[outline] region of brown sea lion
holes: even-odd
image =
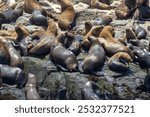
[[[23,68],[23,61],[20,55],[12,45],[12,44],[5,39],[6,38],[2,38],[1,37],[0,42],[2,42],[4,46],[5,44],[9,53],[10,59],[10,63],[8,64],[12,67],[16,67]]]
[[[109,0],[91,0],[90,6],[93,8],[102,9],[106,9],[104,10],[109,9],[110,9],[110,4]]]
[[[18,36],[17,35],[16,42],[19,46],[21,53],[21,55],[26,56],[28,55],[28,47],[27,49],[28,44],[32,41],[28,40],[28,38],[30,35],[28,31],[23,24],[20,24],[16,26],[15,29],[16,32]]]
[[[85,100],[100,100],[99,95],[96,93],[101,91],[98,90],[100,90],[99,86],[94,82],[93,81],[89,81],[83,86],[82,91],[84,101]]]
[[[89,32],[85,35],[83,40],[81,44],[83,49],[86,50],[88,50],[90,47],[90,43],[88,39],[91,35],[92,36],[99,37],[99,35],[103,28],[103,26],[93,26]]]
[[[85,26],[83,32],[82,33],[84,36],[91,30],[92,26],[93,25],[89,22],[85,22]]]
[[[23,72],[20,68],[16,67],[11,67],[7,65],[4,65],[0,64],[1,75],[2,77],[2,82],[9,85],[17,85],[17,88],[22,88],[25,84],[27,80],[26,76],[25,75],[24,70]]]
[[[58,24],[60,28],[64,30],[71,29],[76,25],[77,14],[74,9],[73,4],[71,0],[57,0],[61,7],[61,12],[59,16],[58,17]]]
[[[114,32],[114,28],[111,26],[105,26],[103,30],[101,31],[100,36],[101,37],[103,38],[98,38],[101,43],[103,46],[107,55],[110,56],[111,56],[117,53],[118,52],[126,52],[130,55],[133,60],[134,56],[131,50],[121,43],[114,38],[115,33]]]
[[[129,65],[128,65],[131,61],[132,63],[132,59],[127,53],[123,52],[119,52],[115,54],[109,59],[108,64],[108,68],[113,71],[118,73],[127,72],[125,71],[129,70]]]
[[[137,6],[135,6],[136,4],[136,0],[124,0],[123,3],[122,3],[115,9],[115,13],[118,19],[126,19],[130,17],[131,17],[134,12],[134,8]]]
[[[1,36],[9,40],[11,40],[15,41],[17,37],[17,34],[15,30],[0,30],[0,36]]]
[[[105,57],[105,52],[98,39],[94,37],[89,37],[89,40],[91,44],[91,46],[88,53],[87,57],[85,57],[84,61],[83,59],[83,64],[82,68],[85,73],[91,73],[98,70],[100,68],[104,65],[105,59],[106,55]]]
[[[50,49],[52,44],[56,38],[57,34],[58,34],[58,30],[56,25],[54,21],[53,20],[49,20],[48,23],[48,27],[46,31],[40,39],[38,43],[32,48],[29,50],[29,54],[35,56],[39,56],[43,55],[44,56],[50,53]]]
[[[63,46],[63,42],[62,44],[64,38],[60,38],[56,40],[55,43],[52,44],[50,52],[50,56],[49,57],[52,62],[57,66],[63,69],[63,68],[66,69],[71,72],[76,71],[77,71],[78,65],[78,64],[75,54],[71,51],[67,49]]]
[[[37,79],[35,75],[31,73],[28,74],[28,79],[26,84],[25,87],[25,96],[27,100],[39,100],[40,98],[40,97],[37,90]]]
[[[43,8],[42,7],[37,0],[25,0],[24,5],[24,11],[27,13],[32,14],[34,10],[36,10],[40,11],[42,15],[47,16],[51,17],[49,18],[54,18],[56,21],[56,19],[51,13],[47,11]]]

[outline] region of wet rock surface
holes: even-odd
[[[138,64],[133,64],[135,63],[130,64],[130,68],[126,73],[120,74],[113,72],[108,69],[106,64],[101,71],[102,76],[97,76],[93,74],[85,74],[78,72],[64,72],[58,69],[52,63],[48,63],[48,55],[44,58],[37,58],[27,56],[29,57],[23,57],[24,66],[24,70],[26,73],[32,73],[36,75],[38,82],[38,92],[42,100],[58,100],[56,99],[63,100],[67,99],[70,100],[80,100],[84,99],[82,89],[86,82],[90,80],[95,81],[98,85],[100,89],[99,98],[105,100],[116,100],[121,99],[130,100],[141,99],[143,100],[150,99],[150,94],[142,90],[142,86],[144,83],[145,76],[147,75],[146,70],[141,69]],[[98,18],[105,14],[109,15],[113,18],[112,25],[115,29],[116,37],[118,38],[124,36],[125,32],[125,27],[131,27],[133,21],[132,19],[124,20],[117,20],[115,17],[114,10],[103,10],[93,9],[89,8],[89,5],[85,1],[87,0],[75,0],[75,7],[78,8],[79,16],[77,20],[77,24],[74,30],[79,29],[83,29],[85,21],[89,21],[94,22],[96,18]],[[12,87],[4,86],[0,87],[0,99],[10,99],[23,100],[25,99],[24,88],[20,89]],[[23,16],[19,17],[15,24],[2,24],[2,28],[9,30],[13,29],[16,24],[22,23],[30,30],[37,29],[41,27],[35,26],[30,26],[28,19],[30,15],[25,13]],[[54,3],[49,3],[55,8],[56,12],[59,12],[59,6],[56,2]],[[150,25],[150,21],[139,24],[147,30],[147,26]],[[85,53],[81,53],[81,54],[77,56],[78,60],[83,60],[86,55]],[[47,7],[46,3],[41,4],[45,7]],[[149,40],[149,34],[147,38]],[[77,7],[82,7],[81,9]]]

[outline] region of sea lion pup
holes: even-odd
[[[99,95],[98,97],[98,92],[101,92],[98,90],[100,90],[99,86],[94,82],[93,81],[89,81],[83,86],[82,91],[84,101],[85,100],[100,100]]]
[[[127,71],[128,69],[129,71],[129,65],[128,65],[131,61],[132,63],[132,59],[127,53],[123,52],[119,52],[115,54],[109,59],[108,64],[108,68],[113,71],[118,73],[122,73]]]
[[[105,10],[108,9],[106,10],[110,9],[110,2],[109,4],[108,0],[103,1],[105,0],[91,0],[90,5],[92,8],[103,9]],[[106,1],[108,2],[105,2]]]
[[[133,60],[134,58],[134,56],[131,50],[121,43],[114,38],[115,33],[114,32],[114,28],[111,26],[105,26],[103,30],[101,31],[100,36],[101,37],[103,38],[98,38],[100,42],[104,48],[105,51],[108,57],[109,55],[110,57],[115,54],[119,52],[124,52],[128,53],[131,57]]]
[[[42,26],[47,27],[48,27],[48,22],[47,18],[43,15],[41,13],[39,10],[34,10],[32,14],[32,15],[29,20],[32,25]]]
[[[61,29],[66,30],[68,30],[69,28],[69,30],[73,28],[76,24],[77,14],[74,9],[73,4],[71,0],[57,0],[61,7],[61,12],[59,16],[58,17],[58,25]]]
[[[0,42],[2,42],[4,46],[5,44],[9,53],[10,59],[10,63],[8,64],[12,67],[16,67],[23,68],[23,61],[20,55],[12,45],[10,42],[9,42],[4,38],[0,37]]]
[[[65,48],[63,45],[64,38],[60,36],[61,37],[57,38],[57,40],[53,43],[51,47],[49,59],[57,66],[63,70],[67,70],[66,69],[71,72],[76,71],[77,71],[78,65],[78,64],[75,54],[71,51]]]
[[[54,21],[53,20],[49,20],[48,23],[48,27],[46,31],[40,39],[38,43],[29,50],[29,54],[33,56],[39,56],[43,55],[44,56],[50,53],[50,49],[52,44],[56,38],[57,34],[58,34],[58,30],[56,25]]]
[[[135,22],[134,22],[132,26],[132,29],[135,33],[138,39],[146,39],[147,35],[147,31],[145,29]]]
[[[40,97],[37,90],[37,79],[35,75],[31,73],[28,74],[28,79],[26,84],[25,87],[25,96],[27,100],[39,100],[40,98]]]
[[[82,68],[85,73],[91,73],[98,70],[100,68],[104,65],[105,60],[106,56],[105,57],[105,52],[98,39],[92,36],[91,37],[90,35],[89,40],[91,44],[91,47],[90,48],[87,56],[83,61],[83,63]]]
[[[2,79],[3,83],[10,85],[18,85],[15,87],[20,88],[22,88],[25,84],[27,80],[26,76],[25,75],[24,70],[23,72],[20,68],[16,67],[11,67],[7,65],[4,65],[0,64],[0,67]]]
[[[124,0],[123,3],[122,3],[115,9],[115,13],[118,19],[126,19],[130,17],[131,17],[135,10],[134,7],[135,9],[136,0]]]
[[[15,22],[18,18],[19,17],[23,14],[23,9],[21,8],[16,9],[12,10],[13,9],[8,9],[2,12],[0,12],[0,24],[7,23]]]
[[[0,64],[5,64],[9,65],[10,61],[10,54],[8,50],[7,45],[1,41],[3,38],[4,37],[0,37]]]
[[[30,35],[27,30],[23,24],[18,24],[15,28],[15,30],[18,36],[17,37],[15,42],[18,44],[21,52],[22,57],[23,56],[27,56],[28,54],[28,47],[27,49],[28,44],[32,41],[28,39],[30,38],[26,38],[30,36]]]
[[[103,28],[103,26],[93,26],[89,32],[85,35],[83,40],[81,44],[82,48],[85,50],[89,50],[90,46],[90,43],[88,39],[91,35],[92,36],[99,37],[99,35]]]

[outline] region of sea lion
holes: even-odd
[[[126,28],[126,36],[125,36],[128,42],[129,41],[132,39],[137,39],[137,36],[136,35],[131,28]]]
[[[47,11],[43,8],[42,7],[37,0],[25,0],[24,5],[24,11],[27,13],[31,14],[35,11],[33,10],[37,10],[40,11],[42,15],[46,16],[50,16],[49,17],[54,19],[55,21],[56,19],[53,15],[52,13],[51,15],[51,13]]]
[[[132,26],[132,29],[135,33],[138,39],[146,39],[147,35],[147,31],[145,29],[135,22],[134,22]]]
[[[82,33],[84,36],[91,30],[92,26],[91,22],[85,22],[84,27],[84,31],[83,29]]]
[[[8,40],[10,40],[15,41],[17,37],[17,34],[15,30],[0,30],[0,36],[1,36],[7,39]]]
[[[18,18],[19,17],[23,14],[23,9],[21,8],[16,9],[12,10],[13,9],[8,9],[2,12],[0,12],[0,24],[7,23],[15,22]]]
[[[103,30],[102,30],[100,34],[100,38],[98,38],[104,48],[107,55],[107,56],[111,56],[119,52],[126,52],[130,55],[133,60],[134,58],[134,56],[131,50],[121,43],[114,38],[115,33],[114,32],[114,28],[111,26],[105,26]]]
[[[4,46],[5,44],[9,53],[10,59],[10,63],[8,64],[12,67],[16,67],[23,68],[23,61],[20,55],[12,45],[12,44],[5,39],[6,38],[2,38],[1,37],[0,42],[2,42]]]
[[[136,0],[124,0],[123,3],[122,3],[115,9],[115,13],[118,19],[126,19],[130,17],[131,17],[135,10],[134,7],[135,9]]]
[[[56,38],[57,34],[58,34],[58,30],[56,25],[54,21],[53,20],[49,20],[48,23],[48,27],[46,31],[40,39],[38,43],[29,50],[29,54],[33,56],[39,56],[43,55],[44,56],[50,53],[50,49],[52,44]]]
[[[137,8],[134,14],[134,19],[140,20],[143,21],[149,21],[150,19],[149,15],[150,13],[149,0],[137,0],[137,1],[136,5],[137,3]]]
[[[15,30],[18,36],[17,35],[16,42],[19,46],[21,53],[22,56],[27,56],[28,54],[28,50],[27,45],[30,44],[28,43],[32,41],[28,40],[30,38],[28,38],[30,35],[28,31],[23,24],[18,24],[15,28]]]
[[[92,37],[89,37],[89,40],[91,44],[91,46],[89,50],[88,54],[83,61],[83,63],[82,68],[85,73],[91,73],[98,70],[100,68],[104,65],[105,59],[106,55],[105,57],[105,52],[100,43],[98,39],[94,37],[90,36]]]
[[[1,75],[2,77],[2,82],[9,85],[18,85],[15,87],[19,88],[22,88],[25,84],[27,80],[25,75],[24,70],[23,72],[20,68],[16,67],[11,67],[7,65],[4,65],[0,64]]]
[[[84,101],[85,100],[100,100],[99,95],[98,97],[98,92],[101,92],[98,90],[100,90],[99,86],[94,82],[93,81],[89,81],[83,86],[82,91]]]
[[[119,52],[115,54],[109,59],[108,64],[108,68],[113,71],[118,73],[127,72],[125,71],[129,70],[129,65],[128,64],[133,61],[132,59],[127,53],[123,52]]]
[[[10,55],[6,44],[2,42],[3,38],[4,37],[0,37],[0,64],[4,64],[9,65],[10,61]]]
[[[103,26],[93,26],[89,32],[85,35],[83,40],[81,44],[81,45],[84,50],[88,50],[90,47],[90,43],[88,39],[91,35],[92,36],[99,37],[99,35],[103,28]]]
[[[103,9],[105,10],[108,9],[106,10],[110,9],[110,4],[109,0],[91,0],[90,5],[92,8]]]
[[[34,10],[32,14],[32,15],[29,20],[32,25],[42,26],[46,28],[48,27],[48,22],[47,18],[43,15],[42,14],[39,10]]]
[[[76,25],[77,14],[74,9],[72,1],[68,0],[57,0],[61,7],[61,12],[59,16],[58,17],[58,26],[62,29],[64,30],[71,29]]]
[[[64,68],[71,72],[76,71],[77,71],[78,64],[75,54],[71,51],[67,49],[63,46],[63,42],[62,44],[64,38],[60,38],[56,40],[55,43],[53,43],[51,47],[49,59],[56,65],[61,68],[63,67]]]
[[[39,100],[40,98],[40,97],[37,90],[37,79],[35,75],[31,73],[28,74],[28,79],[26,84],[25,87],[25,96],[27,100]]]

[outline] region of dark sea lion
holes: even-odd
[[[100,90],[98,85],[94,82],[90,81],[89,81],[83,86],[82,91],[84,101],[85,100],[99,100],[100,99],[98,95],[99,90]]]
[[[132,26],[132,29],[135,33],[138,39],[146,39],[147,35],[147,33],[145,29],[138,24],[134,22]]]
[[[44,56],[50,53],[50,49],[52,44],[56,38],[57,34],[58,34],[58,30],[56,25],[54,21],[53,20],[49,20],[48,23],[48,27],[46,31],[40,39],[38,43],[32,48],[29,50],[29,54],[35,56],[42,56],[42,55]]]
[[[68,0],[57,0],[61,7],[61,13],[58,17],[58,26],[62,29],[64,30],[71,29],[76,25],[77,14],[74,9],[72,1]]]
[[[106,9],[104,10],[108,9],[106,10],[110,9],[109,3],[110,4],[108,0],[107,1],[105,0],[106,1],[102,0],[91,0],[90,6],[93,8],[102,9]]]
[[[132,39],[137,39],[136,35],[131,28],[126,28],[126,37],[127,41],[130,41]]]
[[[31,73],[28,74],[28,79],[26,84],[25,87],[25,96],[27,100],[39,100],[40,98],[40,97],[37,90],[37,79],[35,75]]]
[[[7,23],[15,22],[18,18],[19,17],[23,14],[23,9],[21,8],[17,8],[19,9],[13,9],[15,10],[9,9],[8,9],[0,13],[0,24]]]
[[[149,21],[150,19],[149,13],[150,14],[149,0],[137,0],[137,4],[136,2],[137,8],[134,14],[134,19],[137,19],[143,21]]]
[[[111,26],[105,26],[103,30],[101,31],[100,36],[101,37],[103,38],[98,38],[101,43],[103,46],[107,55],[107,56],[111,56],[119,52],[126,52],[130,55],[133,60],[134,58],[134,56],[131,50],[127,47],[115,39],[114,36],[115,32],[114,34],[114,28]]]
[[[65,48],[63,45],[62,40],[63,42],[62,38],[58,38],[60,39],[57,39],[53,45],[51,47],[50,53],[50,57],[49,57],[52,62],[56,65],[64,68],[71,72],[76,71],[77,71],[78,65],[78,64],[75,54],[71,51]]]
[[[9,42],[4,38],[2,39],[0,39],[0,42],[2,42],[4,46],[5,44],[9,53],[10,59],[10,63],[8,64],[12,67],[16,67],[23,68],[23,61],[20,55],[12,45],[10,42]]]
[[[47,18],[43,15],[42,14],[39,10],[34,10],[32,14],[32,15],[29,20],[30,20],[30,22],[32,25],[43,26],[47,28],[48,26],[48,22]]]
[[[3,38],[4,37],[0,37],[0,64],[4,64],[9,65],[10,61],[10,55],[6,44],[2,42]]]
[[[29,41],[27,37],[29,37],[29,35],[30,35],[28,31],[23,24],[20,24],[16,26],[15,29],[16,32],[18,36],[17,35],[16,42],[19,46],[21,53],[22,56],[27,56],[28,55],[28,51],[27,44],[28,46],[30,39]]]
[[[130,17],[131,17],[135,10],[134,10],[136,2],[136,0],[124,0],[123,3],[122,3],[115,9],[115,13],[118,19],[126,19]]]
[[[89,37],[89,40],[91,44],[91,46],[88,53],[87,57],[85,57],[84,61],[83,59],[83,64],[82,68],[85,73],[91,73],[98,70],[100,68],[104,65],[105,59],[106,55],[105,57],[105,52],[100,43],[98,39],[94,37]]]
[[[110,58],[108,62],[108,68],[113,71],[118,73],[127,72],[125,71],[129,70],[129,65],[128,65],[131,61],[132,63],[132,59],[127,53],[123,52],[119,52],[117,53]]]
[[[1,75],[2,77],[2,82],[9,85],[17,85],[17,88],[22,88],[25,84],[27,80],[25,75],[24,70],[23,72],[20,68],[16,67],[11,67],[7,65],[4,65],[0,64]]]

